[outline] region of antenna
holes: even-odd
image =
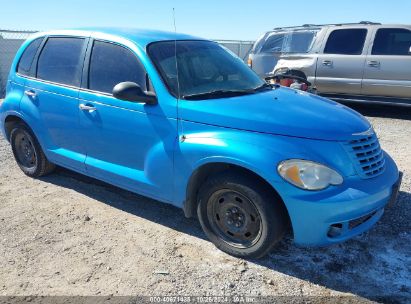
[[[177,55],[177,32],[176,23],[175,12],[175,8],[173,8],[173,19],[175,38],[175,59],[177,83],[177,96],[179,101],[180,97],[180,91],[179,74],[178,64]]]
[[[177,87],[177,118],[179,118],[179,109],[180,111],[179,102],[181,97],[180,94],[179,72],[178,66],[177,53],[177,32],[176,23],[175,12],[175,8],[173,8],[173,22],[174,26],[175,40],[174,39],[175,45],[175,58]],[[184,134],[184,128],[181,119],[177,119],[181,129],[181,134],[180,141],[183,142],[185,141],[186,137]]]

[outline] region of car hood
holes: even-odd
[[[256,132],[324,140],[347,140],[354,134],[366,131],[371,127],[369,122],[361,115],[355,111],[343,105],[325,98],[303,92],[283,87],[254,94],[228,98],[201,100],[182,100],[179,104],[180,109],[179,114],[181,119],[198,123]]]

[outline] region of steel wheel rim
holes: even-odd
[[[31,137],[29,136],[24,132],[18,132],[15,139],[15,146],[16,156],[19,163],[21,165],[26,168],[30,169],[36,167],[37,163],[37,156]]]
[[[250,248],[258,242],[261,236],[262,230],[262,224],[261,217],[254,203],[244,195],[236,191],[229,189],[223,189],[218,191],[217,191],[210,196],[207,206],[207,213],[208,221],[213,231],[226,243],[237,248]]]

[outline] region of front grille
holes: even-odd
[[[348,151],[356,169],[357,173],[363,178],[371,178],[378,175],[382,174],[385,168],[385,163],[384,154],[381,148],[377,137],[374,132],[369,135],[359,136],[355,139],[347,142],[345,145],[346,150]]]

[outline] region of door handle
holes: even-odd
[[[367,64],[368,66],[373,67],[378,67],[380,66],[380,62],[378,61],[368,61]]]
[[[34,98],[35,98],[37,94],[35,94],[37,93],[31,90],[27,90],[23,92],[25,93],[24,94],[29,97]]]
[[[89,111],[87,112],[91,113],[97,110],[96,108],[92,106],[88,106],[84,104],[80,104],[79,107],[80,110],[85,111]]]
[[[333,62],[334,61],[328,60],[323,60],[322,63],[324,66],[332,66]]]

